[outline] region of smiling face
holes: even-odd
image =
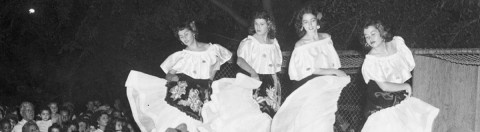
[[[261,35],[267,35],[268,33],[268,26],[269,26],[266,20],[264,19],[255,19],[254,25],[255,31],[256,34]]]
[[[179,31],[178,32],[178,36],[181,42],[186,45],[189,46],[193,44],[195,40],[195,38],[194,33],[190,30],[186,28],[184,29],[183,29]]]
[[[307,13],[302,16],[302,26],[304,30],[306,30],[307,33],[316,32],[318,30],[317,27],[318,25],[316,16],[310,13]]]
[[[109,120],[109,118],[107,114],[102,114],[97,121],[98,123],[98,125],[102,126],[106,126]]]
[[[364,29],[364,37],[367,44],[369,46],[373,48],[375,48],[379,46],[380,44],[384,42],[384,38],[381,37],[381,33],[376,27],[372,25],[373,26],[368,26],[368,27]]]

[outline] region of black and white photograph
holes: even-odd
[[[0,0],[0,132],[480,132],[480,0]]]

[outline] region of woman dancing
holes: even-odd
[[[364,25],[363,34],[363,44],[370,49],[365,58],[362,68],[362,74],[365,81],[368,85],[367,90],[367,101],[364,114],[368,118],[362,130],[362,132],[425,132],[430,132],[432,127],[433,120],[437,115],[440,110],[420,100],[410,96],[412,91],[411,85],[406,82],[413,76],[409,73],[414,69],[415,65],[414,59],[411,51],[405,44],[404,40],[399,36],[393,36],[387,27],[379,21],[370,20]]]
[[[337,69],[341,67],[339,58],[333,46],[331,36],[325,33],[319,33],[317,32],[320,27],[319,22],[322,18],[322,14],[314,9],[307,6],[299,11],[296,17],[296,21],[295,25],[301,39],[297,42],[293,51],[289,65],[289,73],[290,79],[296,81],[297,88],[284,102],[273,119],[271,130],[273,132],[310,132],[314,131],[325,132],[334,132],[335,113],[337,110],[337,104],[341,91],[350,81],[350,77],[346,75],[343,71]]]
[[[237,51],[238,58],[237,63],[242,69],[246,71],[254,78],[258,78],[262,83],[260,87],[254,92],[254,98],[259,104],[262,111],[273,117],[280,105],[281,101],[281,90],[280,81],[276,73],[281,71],[282,59],[282,54],[278,42],[275,38],[276,29],[274,24],[273,17],[264,11],[255,13],[250,30],[250,35],[241,42]]]
[[[179,39],[186,48],[171,55],[160,65],[161,69],[166,73],[166,80],[138,72],[132,71],[129,76],[126,83],[127,89],[127,95],[129,99],[133,114],[142,131],[150,131],[154,130],[163,131],[170,127],[173,127],[183,123],[187,125],[190,131],[196,131],[196,127],[202,123],[202,116],[201,112],[204,103],[210,100],[210,95],[212,94],[211,83],[216,71],[219,70],[220,66],[231,58],[231,52],[217,44],[205,43],[197,41],[198,32],[196,27],[194,21],[186,21],[174,27],[175,36]]]

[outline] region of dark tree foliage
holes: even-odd
[[[402,36],[411,48],[479,48],[480,24],[480,2],[475,0],[319,0],[315,1],[301,0],[248,0],[244,1],[232,0],[0,0],[0,100],[16,101],[29,100],[40,102],[55,100],[69,100],[81,103],[87,100],[96,99],[108,100],[115,98],[125,98],[125,90],[124,83],[130,70],[137,70],[160,77],[164,75],[158,66],[168,55],[183,48],[168,26],[185,18],[196,20],[200,31],[200,41],[218,43],[234,51],[241,40],[246,37],[251,14],[258,10],[268,10],[274,15],[278,31],[278,39],[284,51],[291,51],[295,42],[298,38],[293,30],[294,12],[309,3],[324,12],[326,25],[320,31],[332,34],[336,49],[360,49],[359,39],[363,19],[371,17],[381,19],[393,27],[396,35]],[[31,14],[27,11],[31,8],[35,9],[35,13]]]

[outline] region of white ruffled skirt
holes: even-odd
[[[400,103],[394,106],[387,108],[381,110],[376,112],[369,116],[361,132],[431,132],[434,119],[435,119],[439,112],[439,109],[417,98],[413,97],[408,97]]]
[[[291,94],[287,98],[281,106],[272,121],[271,132],[334,132],[335,113],[337,110],[337,102],[340,96],[342,89],[351,81],[349,76],[344,77],[330,76],[319,76],[308,81],[297,89]]]
[[[186,124],[190,132],[197,132],[196,127],[201,124],[201,122],[192,118],[174,107],[170,105],[164,100],[166,95],[167,88],[165,85],[167,81],[164,79],[160,78],[136,71],[132,70],[129,75],[125,85],[127,88],[127,95],[131,109],[133,117],[138,125],[142,132],[164,132],[168,128],[174,128],[182,123]]]
[[[258,88],[262,82],[249,77],[243,74],[237,74],[236,78],[225,78],[212,82],[212,89],[213,92],[211,96],[212,101],[205,103],[202,111],[202,115],[205,123],[198,128],[202,132],[269,132],[270,129],[271,119],[269,115],[261,112],[258,103],[253,99],[252,90]]]
[[[266,114],[261,112],[258,105],[252,96],[252,89],[258,88],[261,82],[242,74],[237,74],[237,78],[225,78],[212,82],[212,90],[211,101],[205,103],[202,109],[202,115],[204,123],[194,119],[164,101],[167,89],[165,85],[167,80],[132,70],[130,73],[126,82],[127,92],[127,96],[129,101],[133,116],[135,120],[142,132],[163,132],[169,128],[174,128],[180,124],[185,123],[189,132],[198,132],[196,131],[206,132],[268,132],[270,129],[271,118]]]

